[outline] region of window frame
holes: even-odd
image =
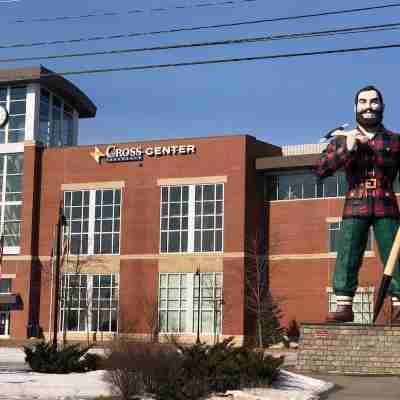
[[[74,109],[71,104],[67,102],[62,98],[53,93],[53,92],[45,87],[41,87],[39,93],[40,98],[38,103],[39,105],[39,127],[37,140],[47,147],[51,148],[56,147],[63,147],[76,145],[75,140],[76,135],[74,123]],[[42,96],[42,92],[47,92],[49,101],[48,102],[48,119],[44,120],[41,119],[42,105]],[[65,120],[65,115],[71,116],[71,129],[68,144],[65,138],[65,130],[64,126]],[[55,100],[61,104],[59,109],[60,115],[59,125],[56,132],[55,127],[54,113],[55,107]],[[41,125],[42,121],[47,123],[47,132],[42,131],[42,127]]]
[[[78,324],[78,328],[80,328],[80,314],[82,309],[87,311],[86,322],[87,326],[83,329],[73,330],[66,330],[67,333],[77,333],[94,332],[115,333],[119,333],[119,318],[120,296],[120,279],[118,271],[106,274],[65,272],[62,276],[61,282],[61,292],[59,304],[59,312],[60,317],[58,323],[59,332],[63,332],[65,321],[65,310],[63,294],[66,293],[64,282],[70,282],[71,277],[79,278],[80,285],[78,289],[79,289],[78,307],[71,307],[68,311],[73,311],[78,310],[78,315],[77,320]],[[101,311],[108,311],[109,315],[109,330],[99,330],[98,317],[97,320],[97,330],[92,330],[94,318],[93,316],[96,309],[99,316]],[[104,298],[100,298],[101,289],[110,289],[110,295],[108,299],[110,307],[100,307],[100,301],[104,301]],[[81,283],[83,275],[85,276],[86,282],[85,291],[86,289],[86,308],[81,307],[81,291],[83,287]],[[110,286],[95,286],[94,283],[95,277],[98,277],[100,284],[102,276],[110,277]],[[94,307],[94,300],[93,293],[95,289],[99,289],[99,294],[97,299],[99,307]],[[116,323],[115,330],[112,330],[112,317],[114,311]],[[71,288],[71,286],[67,285],[67,293]],[[114,308],[112,302],[115,302],[116,306]],[[118,294],[114,297],[115,292]],[[76,286],[72,288],[77,288]]]
[[[338,170],[334,175],[319,181],[312,168],[299,168],[299,169],[284,171],[276,171],[266,172],[264,175],[264,198],[272,202],[283,201],[314,200],[332,198],[344,198],[347,188],[347,184],[343,169]],[[297,192],[292,190],[292,186],[289,182],[288,191],[288,198],[279,198],[279,177],[294,178],[297,176],[306,176],[312,178],[314,181],[314,197],[304,196],[304,183],[308,182],[305,178],[301,184],[301,196],[292,197],[292,193]],[[336,196],[326,196],[328,183],[334,178],[336,182]]]
[[[4,141],[3,143],[0,137],[0,144],[6,144],[23,143],[26,137],[27,111],[27,99],[28,87],[25,85],[9,85],[0,89],[6,89],[7,91],[6,97],[6,101],[0,101],[0,102],[7,110],[9,116],[6,125],[0,129],[0,131],[4,131]],[[10,120],[14,117],[20,117],[24,116],[25,123],[23,129],[10,129]],[[19,114],[11,114],[11,104],[16,102],[25,102],[25,113]],[[25,99],[11,99],[11,89],[21,89],[23,88],[25,89]],[[13,133],[13,132],[22,133],[23,137],[19,140],[15,141],[10,141],[10,132]]]
[[[222,253],[224,250],[224,226],[225,204],[225,185],[222,183],[207,183],[193,184],[171,185],[164,185],[160,186],[160,219],[159,254],[176,254],[199,253]],[[214,195],[212,200],[204,200],[203,196],[200,201],[196,199],[196,189],[201,188],[202,194],[205,186],[213,186]],[[170,232],[179,232],[179,250],[170,251],[169,246]],[[204,232],[213,231],[213,250],[204,250]],[[213,203],[213,213],[197,213],[197,209],[200,202],[201,210],[204,211],[204,202]],[[180,201],[171,201],[170,193],[172,188],[180,188]],[[179,229],[170,229],[170,218],[176,219],[180,219]],[[170,215],[171,204],[179,204],[180,213],[172,216]],[[204,219],[213,217],[213,228],[203,228]],[[200,232],[200,250],[196,249],[196,232]],[[186,245],[186,250],[183,249],[182,242],[183,233],[187,234]],[[201,222],[200,228],[196,227],[196,219],[200,218]],[[185,189],[187,189],[188,196],[186,201],[183,196]],[[187,203],[187,213],[183,213],[184,203]],[[221,194],[221,198],[217,198],[217,186]],[[185,219],[187,219],[187,228],[182,228]],[[167,200],[163,200],[167,190]],[[221,212],[217,212],[217,207],[221,207]],[[166,214],[164,208],[168,209]]]
[[[1,278],[0,276],[0,294],[11,294],[12,292],[12,279],[10,278]],[[3,290],[3,282],[5,282],[9,283],[5,285],[6,291]]]
[[[71,237],[76,236],[80,236],[80,250],[82,250],[82,246],[88,249],[84,252],[80,251],[79,254],[91,256],[104,255],[120,255],[121,249],[121,214],[123,203],[122,188],[98,188],[94,189],[79,189],[63,190],[64,215],[66,216],[67,225],[64,234],[64,239],[68,241],[70,254],[77,255],[78,253],[72,252],[72,242]],[[100,243],[100,250],[105,235],[111,235],[111,252],[96,252],[97,237],[99,237]],[[104,204],[104,200],[103,196],[105,191],[113,191],[113,200],[111,204]],[[103,209],[108,206],[112,207],[112,217],[108,218],[103,218]],[[80,205],[73,205],[73,193],[81,193],[81,201]],[[106,232],[102,229],[104,221],[111,221],[112,231]],[[81,218],[73,218],[73,209],[80,209]],[[75,224],[80,224],[80,228],[79,232],[75,232],[71,225]],[[96,204],[97,193],[101,193],[101,204]],[[96,215],[98,206],[100,209],[101,215],[99,219]],[[118,251],[115,251],[115,240],[118,240]],[[87,236],[86,245],[82,245],[84,236]],[[100,231],[95,230],[98,221],[100,224]],[[116,202],[117,196],[117,190],[119,193],[119,203]],[[88,203],[85,202],[86,193],[88,193]],[[68,205],[66,200],[69,193],[70,199]],[[118,208],[120,213],[116,217],[116,209]],[[85,216],[85,208],[87,208],[87,216]],[[87,230],[83,228],[87,224]],[[115,230],[117,224],[119,229]]]
[[[19,254],[21,243],[22,212],[23,200],[22,202],[23,190],[24,162],[24,153],[17,152],[15,153],[4,153],[0,154],[0,172],[0,189],[1,187],[0,196],[0,237],[17,237],[16,244],[18,245],[12,246],[7,245],[5,238],[3,248],[4,254]],[[15,176],[19,176],[21,180],[20,188],[20,192],[7,192],[7,185],[8,177],[12,177]],[[10,156],[21,157],[21,168],[19,173],[8,174],[9,166],[9,160]],[[9,220],[5,220],[5,212],[7,207],[12,207],[14,206],[19,208],[19,219]],[[5,234],[5,226],[6,222],[18,225],[18,233],[13,233]],[[19,200],[7,200],[6,195],[8,194],[19,195]]]
[[[158,299],[158,312],[159,332],[161,335],[176,334],[181,334],[196,335],[197,331],[197,314],[198,306],[196,292],[198,285],[198,275],[194,272],[159,272]],[[223,272],[217,271],[215,272],[200,272],[200,307],[201,319],[200,334],[205,335],[218,335],[222,334],[223,320]],[[178,331],[168,330],[168,312],[178,311]],[[208,331],[203,329],[206,319],[203,320],[203,315],[211,311],[213,316],[212,325],[213,331]],[[179,287],[169,287],[169,276],[174,276],[179,277]],[[213,292],[212,300],[203,300],[203,291],[211,288]],[[168,289],[175,290],[179,289],[179,298],[169,300]],[[208,275],[212,275],[213,279],[213,286],[205,286],[203,278]],[[180,309],[176,308],[169,309],[168,301],[178,301]],[[167,330],[162,330],[161,316],[162,312],[166,313],[165,323]],[[185,327],[182,331],[181,315],[185,312]],[[212,302],[212,307],[203,307],[203,301]],[[182,276],[185,276],[186,286],[182,288]],[[162,277],[166,277],[167,286],[162,284]],[[186,290],[186,297],[182,299],[182,290]],[[166,297],[161,296],[162,290],[166,291]],[[166,307],[164,307],[162,301],[166,301]],[[184,300],[185,302],[184,306],[181,305]]]

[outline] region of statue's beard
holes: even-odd
[[[362,112],[357,112],[356,115],[356,119],[359,125],[367,129],[378,127],[381,125],[383,118],[383,110],[377,111],[373,111],[369,109]],[[366,117],[363,115],[368,113],[373,115],[369,117]]]

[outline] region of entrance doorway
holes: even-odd
[[[9,336],[9,334],[10,312],[8,311],[4,312],[0,312],[0,337],[3,336]]]

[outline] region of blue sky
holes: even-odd
[[[385,123],[388,128],[400,130],[398,115],[399,71],[398,64],[400,48],[342,55],[329,55],[269,61],[256,61],[231,64],[196,66],[151,71],[119,72],[67,77],[88,95],[99,108],[96,118],[80,121],[80,144],[120,142],[164,138],[176,138],[246,133],[276,145],[308,143],[316,143],[326,131],[345,122],[354,124],[353,95],[358,88],[367,84],[375,84],[382,90],[386,104]],[[234,7],[221,6],[174,10],[175,6],[196,4],[209,1],[190,0],[80,1],[23,0],[13,3],[0,3],[1,45],[13,43],[76,38],[90,36],[147,31],[296,15],[324,11],[389,4],[394,1],[363,0],[330,2],[310,0],[306,2],[284,0],[277,2],[259,0],[246,4],[238,2]],[[0,49],[0,58],[40,56],[77,52],[118,49],[180,43],[230,39],[274,34],[304,32],[367,25],[400,22],[400,7],[378,11],[245,26],[241,27],[178,33],[152,37],[121,39],[16,49]],[[55,71],[64,71],[95,68],[106,68],[221,58],[246,57],[286,53],[379,45],[399,42],[399,30],[338,37],[304,39],[209,48],[167,50],[154,52],[42,61],[43,65]],[[17,18],[31,19],[41,17],[69,16],[110,11],[122,12],[134,9],[148,10],[156,7],[171,8],[170,12],[101,17],[68,21],[11,23]],[[0,69],[36,65],[41,61],[24,62],[0,63]]]

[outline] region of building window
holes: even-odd
[[[224,199],[224,189],[223,184],[206,184],[202,185],[168,186],[161,187],[160,233],[161,231],[160,246],[160,253],[181,252],[211,252],[223,250],[223,231]]]
[[[16,153],[14,154],[0,154],[0,195],[1,217],[1,225],[0,230],[4,238],[4,247],[13,248],[17,248],[20,244],[20,240],[22,193],[23,156],[23,153]]]
[[[9,116],[8,122],[4,127],[0,128],[0,143],[12,143],[24,141],[25,137],[26,102],[26,86],[20,87],[4,87],[0,88],[0,105],[4,106],[8,110]]]
[[[11,293],[11,286],[12,280],[8,278],[1,278],[0,281],[0,294],[7,294]]]
[[[63,146],[63,138],[61,134],[62,116],[63,118],[62,111],[62,103],[60,99],[53,95],[52,110],[52,123],[50,124],[51,128],[50,141],[50,147],[59,147]]]
[[[75,331],[92,331],[117,332],[119,287],[118,274],[90,274],[68,273],[63,275],[60,302],[60,330]]]
[[[73,109],[65,103],[64,102],[63,113],[62,131],[63,145],[66,146],[70,146],[74,144],[73,120]]]
[[[338,250],[339,239],[341,228],[341,222],[343,221],[338,221],[336,222],[328,223],[329,249],[329,252],[337,252]],[[368,251],[372,251],[373,249],[373,233],[372,226],[369,231],[366,248],[365,250]]]
[[[374,291],[374,287],[359,287],[353,299],[353,303],[354,321],[356,323],[368,324],[372,323],[373,317]],[[337,307],[336,297],[333,292],[332,288],[328,288],[328,302],[329,312],[335,312]]]
[[[189,305],[188,290],[189,283],[188,280],[190,274],[178,273],[174,274],[160,273],[159,296],[159,309],[160,331],[163,332],[187,332],[187,318]]]
[[[265,198],[272,200],[291,200],[345,196],[347,189],[347,183],[343,171],[338,171],[335,175],[319,181],[314,173],[310,170],[302,170],[275,174],[266,174],[265,179]]]
[[[67,231],[66,235],[70,243],[70,253],[91,255],[96,254],[119,254],[120,248],[120,223],[121,193],[121,189],[101,189],[97,190],[68,191],[64,192],[64,212],[67,222]]]
[[[200,291],[199,288],[199,280],[198,275],[194,275],[193,318],[193,332],[197,332],[197,326],[198,320],[200,321],[200,333],[212,333],[216,334],[221,332],[222,291],[222,273],[200,273]],[[198,318],[199,300],[200,298],[200,320]]]
[[[61,147],[75,144],[74,143],[73,118],[73,108],[67,104],[62,100],[45,89],[41,89],[40,100],[40,117],[39,140],[41,143],[47,147]]]
[[[198,311],[200,307],[200,332],[204,334],[217,334],[221,333],[222,307],[222,273],[218,272],[208,272],[206,273],[200,273],[200,291],[199,288],[199,276],[193,273],[160,273],[159,282],[159,323],[161,333],[197,333],[197,324],[199,316]]]
[[[9,313],[10,305],[8,304],[0,304],[0,336],[4,336],[8,337],[9,336],[10,328],[10,311]],[[10,294],[11,292],[11,286],[12,280],[8,278],[0,278],[0,296],[3,294]]]

